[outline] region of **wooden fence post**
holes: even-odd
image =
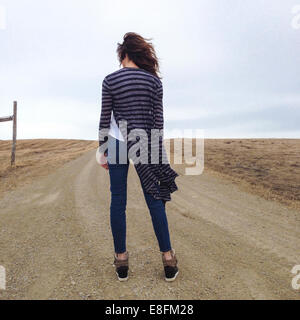
[[[12,146],[11,161],[11,165],[12,167],[15,163],[16,142],[17,130],[17,103],[18,102],[14,101],[13,106],[13,116],[3,117],[0,118],[0,122],[13,121],[13,133]]]
[[[14,165],[15,163],[15,158],[16,146],[17,128],[17,103],[18,102],[14,101],[13,106],[13,112],[14,110],[13,117],[13,137],[12,146],[11,161],[11,165]]]

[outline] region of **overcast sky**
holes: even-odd
[[[96,139],[101,108],[101,85],[103,77],[119,68],[115,52],[117,44],[126,32],[133,31],[152,38],[161,62],[164,90],[165,132],[171,134],[170,130],[203,129],[205,138],[248,138],[255,137],[300,138],[300,27],[300,17],[297,12],[300,0],[204,0],[164,1],[68,0],[0,0],[0,83],[0,117],[12,114],[12,100],[19,102],[18,138],[61,138]],[[11,123],[0,123],[0,139],[11,139]]]

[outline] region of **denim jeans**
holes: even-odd
[[[107,159],[109,168],[111,197],[110,214],[110,219],[111,227],[114,243],[114,248],[116,253],[122,253],[126,251],[126,214],[127,192],[127,180],[129,165],[129,161],[127,155],[127,148],[126,143],[109,136],[108,145],[108,154]],[[144,195],[151,217],[154,230],[158,243],[161,252],[163,252],[171,250],[171,245],[167,217],[165,209],[165,201],[156,199],[150,194],[145,192],[145,190],[142,185]]]

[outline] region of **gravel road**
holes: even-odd
[[[177,252],[180,274],[174,283],[166,283],[163,279],[163,272],[160,253],[138,179],[133,166],[128,172],[127,246],[130,256],[130,280],[124,283],[118,282],[112,266],[113,258],[113,244],[109,221],[109,186],[108,173],[95,162],[95,151],[91,151],[65,165],[46,177],[38,179],[33,183],[6,194],[0,201],[0,264],[6,268],[6,290],[0,290],[0,299],[299,299],[300,293],[292,288],[291,282],[294,275],[290,272],[293,266],[300,263],[300,213],[287,208],[280,204],[243,191],[236,185],[205,170],[201,176],[183,176],[183,168],[174,167],[181,174],[176,180],[180,190],[172,195],[173,200],[166,204],[172,243]]]

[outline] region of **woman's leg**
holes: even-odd
[[[124,253],[126,250],[126,213],[127,191],[127,177],[128,173],[129,163],[125,164],[119,164],[119,150],[120,148],[122,153],[124,148],[119,146],[120,142],[112,137],[109,137],[108,152],[108,162],[110,178],[111,203],[110,210],[110,219],[112,234],[113,235],[115,252],[117,253]]]
[[[110,184],[111,197],[110,214],[110,219],[112,234],[113,235],[115,252],[118,253],[124,253],[126,250],[126,213],[127,191],[127,186],[128,164],[109,164]]]
[[[170,241],[170,237],[169,232],[167,217],[165,209],[165,204],[163,200],[158,200],[154,198],[151,194],[145,192],[143,188],[145,199],[151,215],[153,227],[158,241],[159,247],[161,252],[167,252],[172,249]]]

